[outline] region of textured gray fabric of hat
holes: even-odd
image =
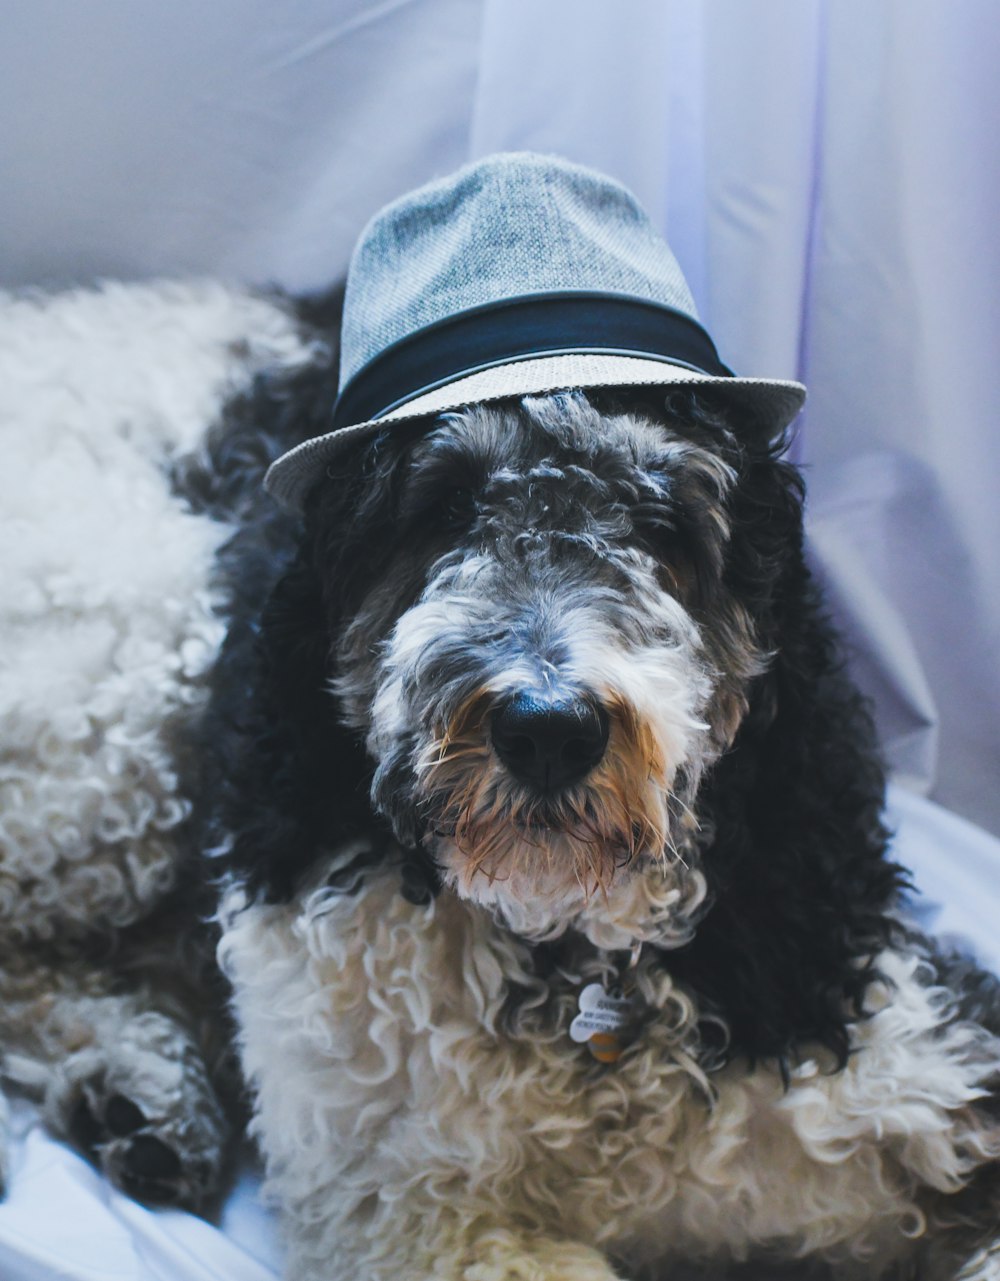
[[[300,508],[309,489],[346,445],[389,425],[480,402],[579,387],[710,385],[779,431],[801,409],[806,389],[792,381],[732,377],[697,321],[693,299],[674,256],[627,189],[603,175],[553,157],[512,153],[494,155],[410,193],[381,210],[363,231],[349,268],[342,329],[340,393],[329,433],[304,442],[274,462],[266,478],[267,490],[289,507]]]

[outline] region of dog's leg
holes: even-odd
[[[213,1194],[219,1184],[229,1125],[219,1102],[192,1021],[160,993],[138,985],[128,992],[113,990],[107,973],[80,965],[73,970],[30,965],[17,975],[6,969],[0,977],[4,1011],[4,1074],[11,1083],[39,1100],[47,1125],[85,1151],[119,1187],[140,1199],[196,1207]]]
[[[113,1182],[138,1199],[197,1207],[216,1190],[220,1177],[228,1128],[199,1049],[189,1031],[170,1016],[146,1010],[127,1010],[109,997],[96,1020],[106,1025],[108,1038],[72,1053],[54,1074],[46,1099],[46,1114],[53,1128],[66,1134],[98,1162]]]

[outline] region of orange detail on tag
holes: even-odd
[[[621,1056],[623,1048],[616,1034],[608,1032],[597,1032],[588,1039],[588,1047],[593,1057],[603,1063],[616,1063]]]

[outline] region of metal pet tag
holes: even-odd
[[[580,992],[578,1003],[578,1012],[570,1026],[570,1037],[575,1043],[586,1044],[595,1058],[604,1063],[615,1063],[620,1056],[623,1048],[623,1034],[634,1020],[635,1001],[617,992],[609,992],[599,983],[591,983]]]

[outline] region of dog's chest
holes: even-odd
[[[373,1196],[447,1198],[460,1186],[465,1204],[571,1234],[640,1262],[677,1253],[744,1253],[763,1242],[822,1250],[850,1237],[878,1250],[917,1214],[911,1199],[914,1172],[946,1180],[957,1154],[942,1121],[972,1090],[933,1033],[901,1043],[918,1010],[867,1033],[870,1043],[845,1072],[830,1076],[805,1063],[786,1090],[776,1071],[731,1065],[708,1079],[685,1055],[676,1010],[648,1013],[636,1041],[616,1066],[604,1068],[568,1036],[571,1011],[510,1026],[510,992],[528,981],[525,950],[481,913],[445,894],[427,909],[406,904],[388,877],[347,898],[318,893],[287,908],[254,908],[234,918],[223,947],[243,1028],[245,1065],[258,1091],[258,1126],[273,1174],[306,1182],[309,1164],[325,1171],[345,1217],[365,1211]],[[879,1112],[888,1090],[894,1092],[891,1113]]]

